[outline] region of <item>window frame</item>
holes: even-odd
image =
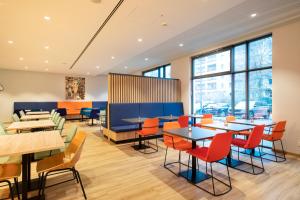
[[[264,39],[270,37],[274,38],[273,37],[272,33],[270,33],[265,35],[233,44],[216,49],[208,52],[193,56],[189,59],[191,59],[191,113],[193,113],[194,109],[194,80],[197,79],[201,79],[205,78],[222,76],[226,75],[230,75],[231,77],[231,106],[233,114],[235,111],[235,74],[238,74],[245,73],[245,89],[246,97],[245,95],[246,107],[245,114],[247,119],[249,119],[249,78],[250,72],[257,71],[261,71],[269,69],[272,69],[272,66],[269,66],[258,68],[249,69],[249,43],[254,42],[258,40]],[[230,67],[229,71],[219,72],[209,74],[194,76],[194,60],[203,57],[223,52],[229,50],[230,52]],[[234,48],[244,44],[246,45],[245,60],[245,69],[243,70],[235,71],[234,60]],[[272,52],[273,55],[273,50]],[[273,45],[272,48],[273,49]]]
[[[146,73],[151,72],[157,70],[158,70],[158,77],[154,77],[157,78],[171,79],[171,76],[170,78],[166,78],[166,67],[169,66],[171,67],[171,63],[167,63],[169,64],[162,65],[146,70],[142,72],[142,74],[144,77]],[[161,68],[163,70],[163,74],[161,77]]]

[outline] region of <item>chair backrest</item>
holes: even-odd
[[[19,122],[20,120],[20,119],[16,113],[14,113],[12,117],[14,122]]]
[[[52,109],[50,114],[52,117],[55,113],[55,109]]]
[[[19,113],[21,117],[24,116],[25,116],[25,114],[23,110],[20,110]]]
[[[68,132],[67,137],[66,135],[65,143],[70,143],[74,137],[77,131],[77,127],[78,128],[76,125],[72,125]]]
[[[211,118],[202,118],[200,122],[200,124],[209,124],[213,123],[213,119]]]
[[[163,133],[164,143],[174,142],[175,143],[180,141],[184,139],[178,136],[169,135],[169,134],[165,132]],[[163,131],[165,131],[169,129],[176,129],[181,128],[179,122],[175,121],[171,122],[165,122],[163,126]]]
[[[53,121],[56,125],[57,127],[62,117],[58,114],[57,116]]]
[[[86,133],[82,131],[80,131],[76,133],[70,144],[66,149],[64,153],[67,158],[70,158],[70,160],[66,161],[65,164],[67,164],[75,166],[75,165],[78,161],[80,158],[81,153],[82,151],[83,145],[85,141],[86,137]]]
[[[147,131],[149,133],[157,133],[159,130],[159,119],[157,118],[149,118],[145,119],[145,120],[143,124],[143,131]]]
[[[264,131],[265,125],[258,125],[254,127],[250,135],[249,136],[249,137],[246,144],[245,143],[245,148],[250,149],[256,148],[260,143],[261,142]]]
[[[184,128],[189,126],[189,116],[185,116],[183,115],[184,116],[179,116],[178,121],[180,125],[181,128]]]
[[[201,118],[212,118],[214,116],[211,114],[203,114],[203,117]]]
[[[61,130],[59,131],[62,132],[65,122],[65,118],[60,117],[61,119],[59,122],[58,127],[57,125],[57,130]]]
[[[272,130],[272,139],[275,140],[280,140],[282,138],[285,131],[286,123],[286,121],[279,121]]]
[[[2,122],[0,122],[0,135],[4,135],[7,134],[5,130],[4,126]]]
[[[222,133],[215,135],[211,143],[207,153],[206,160],[206,161],[210,162],[214,162],[222,159],[228,155],[230,151],[230,148],[232,140],[232,132],[225,132],[227,133]]]
[[[235,116],[230,115],[226,117],[226,121],[228,122],[235,121],[236,120]]]

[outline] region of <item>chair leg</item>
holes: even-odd
[[[181,173],[181,151],[179,151],[179,173]]]
[[[83,194],[85,199],[87,199],[85,191],[83,186],[79,172],[75,169],[75,171],[77,174],[77,176],[79,180]]]
[[[156,149],[158,152],[158,139],[156,137]]]
[[[259,150],[260,158],[263,171],[264,169],[264,167],[262,158],[262,154],[260,148],[258,148]]]
[[[72,169],[74,180],[75,178],[78,184],[79,182],[74,166]]]
[[[274,141],[272,142],[275,155],[276,162],[278,162],[277,156],[275,148],[275,142]]]
[[[286,160],[285,153],[282,141],[280,138],[281,148],[282,146],[282,151],[284,159],[285,160]]]
[[[231,182],[231,180],[229,172],[229,167],[228,160],[226,157],[226,164],[227,172],[229,183],[230,189],[232,187]]]
[[[207,168],[207,161],[206,164],[206,175],[208,173]]]
[[[167,157],[168,147],[166,149],[164,163],[164,168],[166,165],[166,161]]]
[[[250,155],[251,163],[253,174],[255,174],[253,162],[252,153],[251,151]]]
[[[20,200],[19,188],[18,183],[18,178],[14,178],[14,181],[15,185],[18,198]]]
[[[47,172],[44,176],[44,178],[42,180],[42,188],[41,195],[44,196],[45,194],[46,181],[48,173]]]
[[[7,183],[9,187],[10,192],[10,196],[11,200],[14,200],[14,195],[12,187],[11,182],[7,180],[4,181],[7,182]]]
[[[213,194],[216,195],[215,191],[214,180],[213,172],[212,167],[212,163],[210,163],[211,174],[212,182],[213,190]]]

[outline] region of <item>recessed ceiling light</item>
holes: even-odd
[[[150,58],[145,58],[145,61],[148,61],[149,59]]]
[[[46,63],[49,63],[49,61],[47,60],[43,61]]]
[[[49,71],[49,69],[47,68],[45,68],[45,71]]]
[[[28,66],[23,67],[26,69],[24,70],[28,70]]]
[[[125,69],[129,68],[127,67],[129,66],[124,66]]]
[[[49,46],[46,46],[43,48],[48,49],[49,49]]]
[[[167,22],[161,22],[161,26],[168,26]]]
[[[101,66],[96,66],[97,69],[101,68],[99,67]]]
[[[9,44],[13,44],[15,42],[11,40],[8,41]]]
[[[180,42],[179,47],[183,47],[184,45],[185,44],[181,43]]]
[[[253,18],[257,16],[257,13],[254,13],[250,15],[252,19]]]
[[[22,61],[25,59],[22,57],[20,57],[19,60]]]
[[[138,42],[142,42],[144,40],[142,38],[138,38],[137,40]]]
[[[111,56],[111,59],[115,59],[115,57],[113,56]]]
[[[90,75],[90,72],[87,72],[87,75]]]
[[[48,16],[44,16],[44,18],[46,21],[50,21],[51,19],[52,18]]]

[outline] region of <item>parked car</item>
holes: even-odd
[[[249,118],[263,118],[265,119],[269,118],[270,114],[272,111],[272,106],[266,102],[264,101],[249,101]],[[246,102],[244,101],[242,101],[235,105],[235,111],[234,115],[242,118],[246,118]]]
[[[208,103],[201,108],[196,111],[196,114],[213,114],[215,116],[219,116],[223,117],[227,115],[228,115],[230,106],[226,103]]]

